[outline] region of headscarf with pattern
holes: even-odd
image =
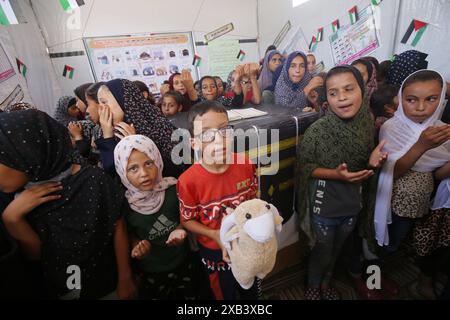
[[[69,96],[63,96],[58,100],[57,107],[54,117],[56,120],[62,124],[67,127],[70,122],[75,122],[79,120],[77,117],[71,117],[68,113],[68,108],[76,103],[76,101],[75,97]]]
[[[281,55],[281,53],[277,50],[272,50],[268,51],[264,59],[260,76],[259,75],[258,83],[262,92],[272,85],[273,77],[274,72],[271,71],[269,67],[269,63],[273,56],[277,54]]]
[[[388,74],[387,83],[400,86],[408,76],[415,72],[420,70],[427,69],[429,63],[425,60],[429,55],[415,50],[409,50],[395,56],[395,59],[390,66]]]
[[[175,144],[171,139],[173,131],[177,128],[164,116],[161,110],[155,107],[147,100],[143,96],[139,89],[131,81],[124,79],[116,79],[105,83],[121,107],[125,114],[124,121],[129,124],[133,124],[137,134],[142,134],[154,141],[161,153],[164,159],[170,159],[172,150]]]
[[[307,98],[304,92],[305,87],[308,85],[312,78],[312,77],[307,68],[307,58],[304,53],[299,51],[295,51],[289,55],[284,64],[282,69],[281,74],[276,84],[275,89],[275,103],[282,106],[299,108],[303,108],[307,106]],[[289,77],[289,69],[292,62],[297,56],[301,56],[303,58],[305,67],[305,73],[303,77],[299,83],[293,83]]]
[[[141,214],[148,215],[158,212],[164,203],[165,195],[165,190],[177,183],[177,179],[170,177],[162,178],[163,167],[163,163],[160,152],[154,142],[150,139],[141,135],[131,135],[121,140],[114,150],[114,156],[116,171],[120,177],[123,184],[127,189],[125,195],[132,209]],[[153,190],[149,191],[141,191],[130,183],[127,177],[127,167],[130,156],[133,150],[140,151],[149,157],[154,163],[158,170],[157,176]]]

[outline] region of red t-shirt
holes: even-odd
[[[255,166],[246,158],[234,154],[234,159],[245,159],[245,164],[239,164],[235,161],[224,173],[220,174],[210,173],[198,163],[193,165],[179,177],[177,188],[178,195],[180,203],[180,220],[183,221],[195,220],[208,227],[215,230],[220,229],[222,218],[228,207],[234,209],[242,202],[256,198],[256,194],[258,189],[258,180],[256,174]],[[197,240],[201,245],[210,249],[221,249],[215,241],[207,237],[198,235]]]

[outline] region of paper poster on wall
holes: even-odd
[[[191,65],[195,55],[191,32],[183,33],[152,34],[147,36],[124,36],[89,38],[85,38],[84,41],[93,72],[96,81],[108,81],[117,78],[122,78],[134,81],[138,80],[147,84],[151,92],[157,94],[162,83],[169,78],[171,74],[180,72],[184,69],[190,69],[194,81],[198,79],[198,75],[197,68]]]
[[[372,7],[370,6],[358,13],[359,20],[353,24],[341,28],[335,33],[329,37],[334,64],[339,65],[347,64],[374,51],[380,46],[377,33]]]
[[[209,66],[210,67],[209,74],[215,76],[219,76],[225,81],[230,73],[240,62],[237,57],[236,54],[240,52],[240,45],[238,40],[229,39],[219,40],[220,39],[212,41],[208,44],[208,48]]]
[[[15,71],[6,54],[6,53],[0,43],[0,83],[4,82],[10,78],[15,75]]]

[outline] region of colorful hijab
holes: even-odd
[[[410,50],[395,56],[395,59],[390,66],[387,79],[387,83],[400,86],[408,76],[415,72],[420,70],[427,69],[429,63],[425,60],[429,55],[415,50]]]
[[[116,79],[105,83],[121,107],[125,114],[124,120],[126,123],[133,124],[136,130],[137,134],[141,134],[146,136],[154,141],[161,153],[164,159],[171,159],[171,153],[175,143],[171,141],[172,134],[176,128],[164,115],[161,110],[151,105],[149,101],[144,98],[140,91],[131,81],[124,79]]]
[[[150,139],[141,135],[132,135],[121,140],[114,150],[114,156],[116,171],[120,177],[123,184],[127,189],[125,195],[132,209],[137,212],[146,215],[150,215],[158,212],[164,203],[165,195],[165,190],[177,183],[176,179],[171,177],[165,178],[162,177],[163,167],[163,163],[161,155],[155,143]],[[158,174],[155,186],[152,191],[141,191],[130,183],[127,177],[127,167],[129,158],[133,150],[136,150],[145,153],[154,163],[158,170]]]
[[[374,147],[374,125],[371,117],[367,100],[363,98],[363,102],[361,107],[357,114],[351,119],[340,119],[330,108],[326,115],[319,119],[308,128],[300,144],[298,165],[299,175],[299,185],[297,199],[297,209],[300,215],[301,226],[312,242],[314,237],[310,227],[308,193],[309,180],[314,170],[318,168],[323,168],[334,169],[339,165],[343,163],[347,164],[348,170],[353,172],[366,169],[369,158]],[[337,68],[349,70],[355,76],[364,98],[365,92],[364,82],[360,73],[357,69],[351,66],[340,66],[330,70],[330,73]]]
[[[258,81],[261,91],[265,90],[272,85],[273,76],[273,72],[271,71],[269,67],[269,63],[275,54],[277,54],[281,55],[281,53],[277,50],[272,50],[268,52],[267,52],[262,65],[262,69]]]
[[[402,95],[404,83],[410,77],[425,70],[419,70],[405,79],[399,92],[398,96],[400,104],[394,115],[394,117],[385,122],[380,131],[380,140],[385,139],[387,142],[384,149],[388,154],[388,159],[383,167],[378,181],[377,198],[374,217],[376,237],[379,246],[389,245],[388,225],[392,223],[391,206],[391,202],[394,179],[394,170],[396,162],[407,153],[410,149],[418,140],[422,132],[430,126],[441,126],[445,124],[440,119],[446,103],[445,97],[446,93],[445,79],[441,76],[444,86],[443,85],[439,105],[432,116],[422,123],[417,123],[409,119],[405,114],[403,107],[403,99]],[[418,172],[431,172],[447,163],[450,159],[450,141],[447,142],[436,148],[427,151],[421,157],[413,166],[412,170]],[[438,193],[436,198],[442,198]]]
[[[307,106],[307,98],[303,90],[308,85],[312,78],[307,68],[307,58],[304,53],[299,51],[295,51],[289,55],[284,64],[282,69],[281,74],[276,84],[275,89],[275,103],[286,107],[303,108]],[[299,83],[295,84],[290,80],[288,71],[292,62],[297,56],[301,56],[304,60],[305,66],[305,73],[302,79]]]
[[[75,97],[69,96],[63,96],[58,100],[57,107],[54,117],[56,120],[62,124],[67,127],[70,122],[74,122],[80,120],[76,117],[71,117],[68,113],[68,108],[73,105],[75,105],[76,101]]]

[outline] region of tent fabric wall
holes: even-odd
[[[402,0],[401,13],[399,19],[398,41],[396,41],[395,53],[400,53],[407,50],[415,49],[429,54],[428,58],[429,64],[428,68],[436,70],[442,73],[446,81],[450,82],[450,61],[449,57],[450,51],[450,19],[450,1],[446,0]],[[429,23],[429,25],[418,45],[414,48],[409,45],[402,44],[401,40],[413,18],[415,19]]]
[[[85,50],[82,38],[87,37],[110,36],[156,33],[193,31],[194,41],[204,41],[205,34],[231,22],[234,24],[234,30],[220,39],[256,39],[258,35],[257,25],[256,0],[229,0],[225,1],[205,0],[182,1],[172,0],[154,0],[150,1],[142,0],[115,1],[107,0],[85,0],[85,5],[69,13],[63,11],[58,1],[31,0],[36,15],[51,53]],[[94,81],[87,55],[86,55],[63,58],[53,58],[52,62],[64,94],[70,94],[74,87],[83,83]],[[208,46],[196,46],[196,52],[203,58],[200,68],[200,75],[209,74]],[[241,44],[242,48],[246,53],[246,61],[259,61],[257,42]],[[65,63],[75,68],[74,79],[66,79],[61,76]]]
[[[315,54],[318,62],[323,61],[327,70],[334,66],[330,46],[329,37],[332,33],[331,26],[332,21],[339,19],[341,26],[350,24],[348,10],[356,5],[361,9],[370,5],[371,0],[312,0],[292,9],[292,0],[259,0],[260,42],[261,54],[263,54],[266,47],[272,43],[286,22],[291,20],[292,28],[286,38],[287,39],[300,27],[302,30],[308,46],[314,34],[315,36],[319,28],[324,27],[324,36],[323,41],[318,44]],[[374,52],[370,54],[381,60],[385,60],[392,56],[395,33],[397,8],[400,0],[386,0],[381,3],[380,8],[375,15],[377,26],[380,30],[380,47]]]
[[[380,48],[369,55],[376,57],[381,61],[390,59],[393,54],[415,49],[429,54],[429,68],[440,71],[450,83],[450,63],[448,57],[450,50],[450,43],[448,36],[450,29],[450,1],[446,0],[383,0],[374,15],[379,32]],[[292,0],[258,0],[260,28],[260,47],[262,51],[271,44],[285,23],[290,20],[292,24],[291,35],[300,25],[302,29],[308,44],[316,33],[318,28],[325,26],[324,35],[324,41],[319,44],[315,53],[318,61],[324,61],[326,68],[331,68],[333,64],[328,37],[331,33],[330,23],[339,17],[341,26],[350,23],[347,10],[356,5],[362,9],[370,4],[370,0],[312,0],[302,5],[292,8]],[[402,44],[401,40],[413,18],[430,23],[422,39],[416,47],[409,45]]]
[[[48,112],[53,112],[56,101],[60,94],[60,88],[56,80],[52,65],[48,56],[46,49],[46,45],[40,31],[39,27],[32,9],[25,0],[17,3],[20,7],[21,13],[25,19],[25,23],[0,27],[0,41],[17,73],[15,76],[8,80],[10,83],[4,83],[4,85],[14,86],[19,83],[25,95],[24,100],[32,103],[41,110]],[[16,62],[17,57],[27,65],[27,72],[25,78],[18,73]]]

